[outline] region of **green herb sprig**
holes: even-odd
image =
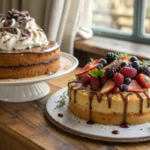
[[[94,69],[96,70],[92,70],[88,73],[92,76],[98,78],[99,77],[103,77],[105,72],[104,70],[100,69]]]
[[[58,108],[63,107],[66,103],[67,98],[66,91],[64,92],[63,93],[60,97],[60,100],[56,101],[57,104],[55,109]]]
[[[130,59],[131,57],[131,56],[125,53],[121,52],[115,52],[116,58],[118,60],[122,58],[122,57],[126,57]]]

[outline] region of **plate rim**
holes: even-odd
[[[63,88],[57,91],[52,95],[51,96],[47,102],[46,105],[45,114],[48,120],[56,126],[61,129],[65,131],[74,135],[75,135],[86,138],[90,139],[103,141],[110,142],[125,143],[129,143],[142,142],[150,140],[150,136],[141,137],[133,138],[125,138],[115,137],[117,138],[113,137],[103,136],[94,135],[78,131],[68,127],[63,124],[62,124],[52,117],[48,111],[48,104],[52,96],[53,96],[59,92],[64,90],[68,88],[66,87],[64,88]]]
[[[62,73],[58,73],[57,75],[57,72],[53,74],[49,75],[43,75],[35,77],[24,78],[18,79],[0,79],[0,86],[2,85],[6,86],[11,85],[16,85],[27,84],[31,84],[45,81],[57,78],[67,74],[68,73],[72,71],[77,67],[79,63],[78,59],[74,56],[70,54],[64,52],[60,52],[60,57],[63,57],[68,59],[69,61],[69,58],[74,61],[74,63],[72,67],[66,70]],[[56,73],[56,77],[55,75]]]

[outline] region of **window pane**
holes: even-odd
[[[107,28],[120,30],[126,32],[132,32],[133,18],[133,4],[134,0],[102,0],[104,1],[98,0],[93,0],[93,27]]]
[[[146,5],[146,12],[145,25],[145,33],[146,33],[150,34],[150,0],[147,0]]]

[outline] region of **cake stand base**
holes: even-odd
[[[40,98],[44,97],[49,94],[50,90],[50,88],[48,84],[44,82],[40,82],[40,83],[29,84],[15,85],[0,85],[0,101],[11,102],[16,102],[14,103],[19,102],[17,103],[23,102],[27,102],[40,99]]]

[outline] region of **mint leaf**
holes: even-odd
[[[96,69],[89,72],[89,74],[93,77],[97,77],[95,78],[102,77],[104,76],[104,71],[101,69],[97,70],[99,69]]]

